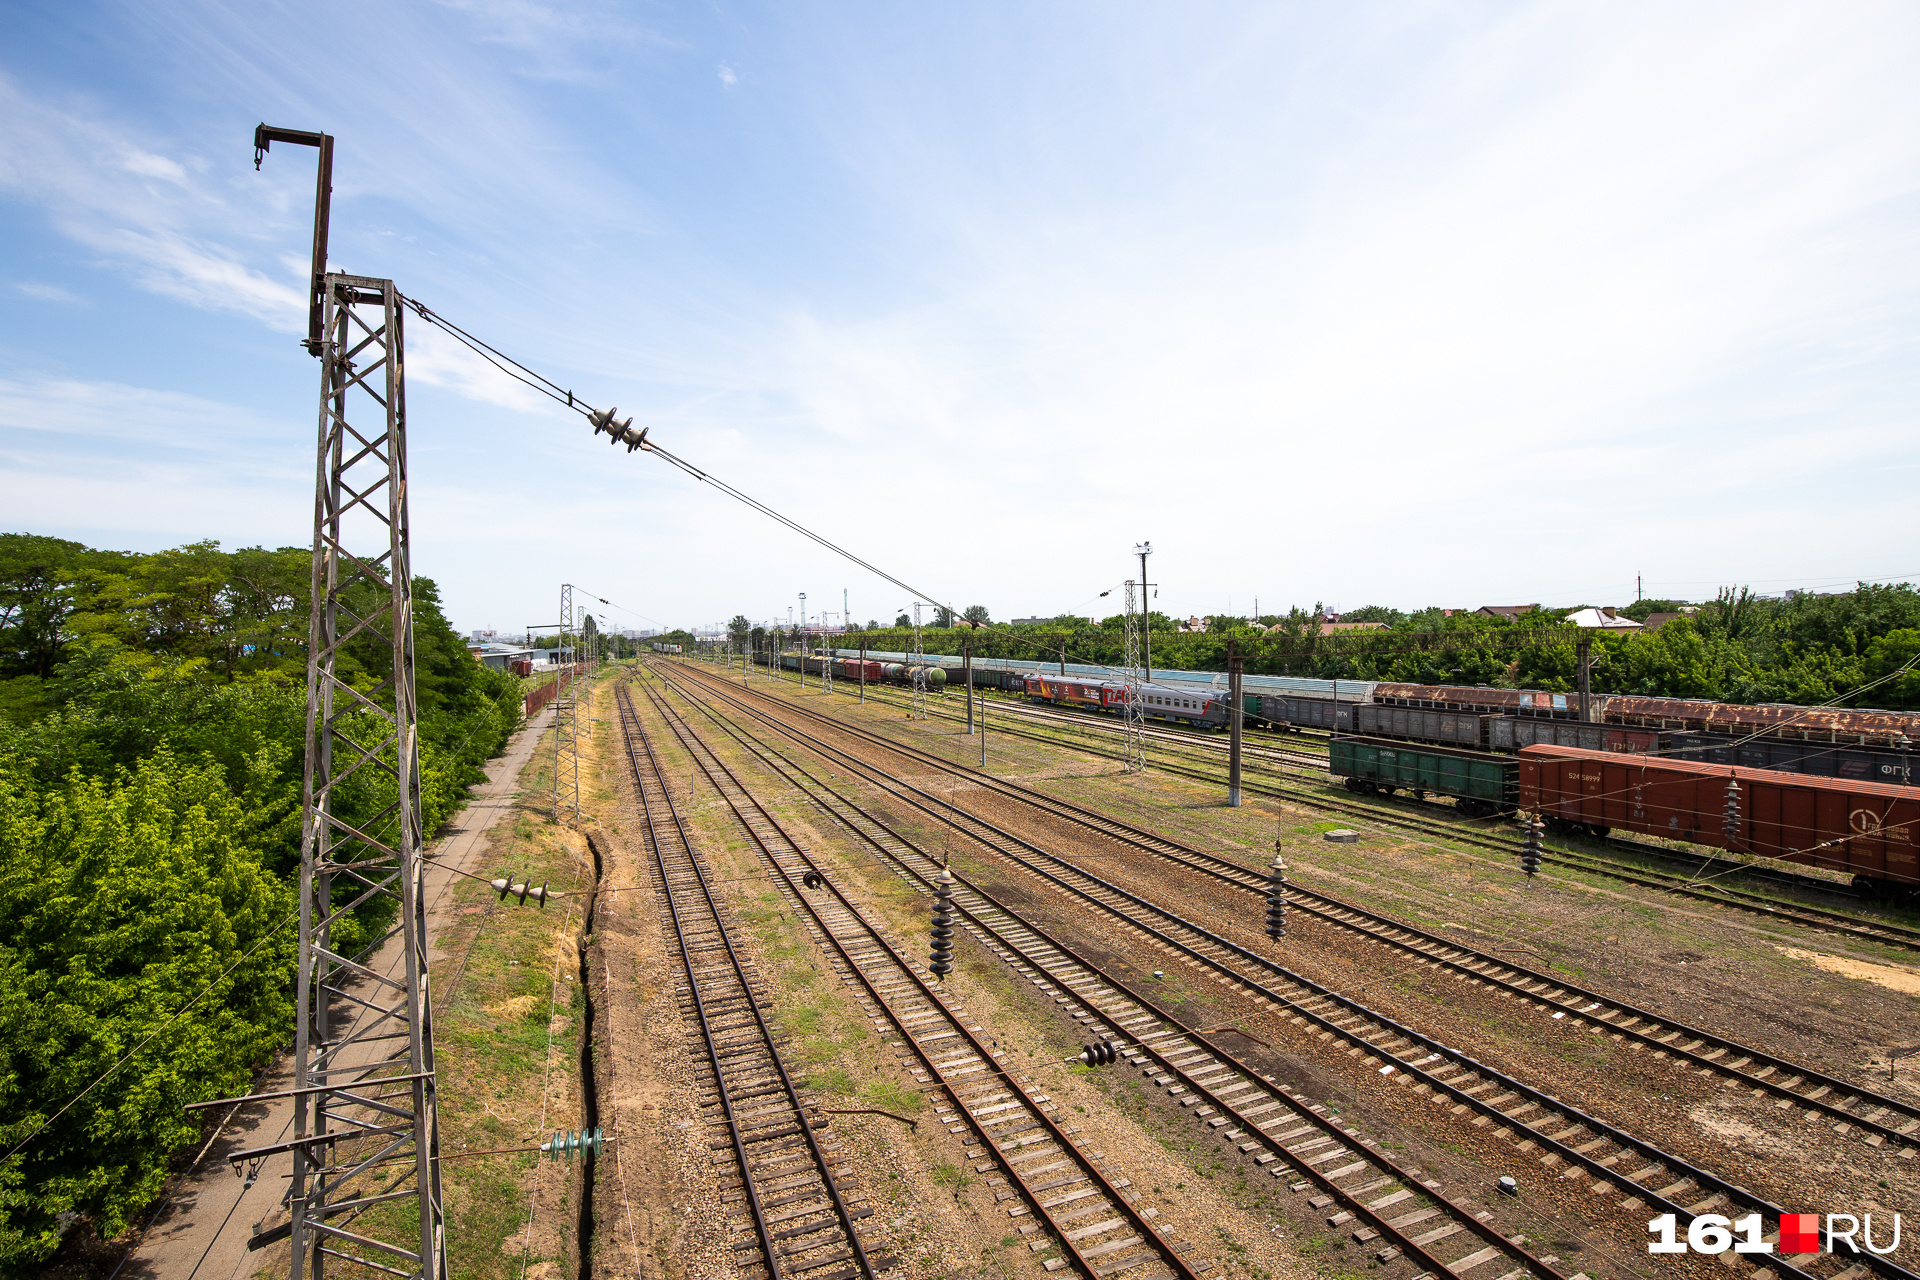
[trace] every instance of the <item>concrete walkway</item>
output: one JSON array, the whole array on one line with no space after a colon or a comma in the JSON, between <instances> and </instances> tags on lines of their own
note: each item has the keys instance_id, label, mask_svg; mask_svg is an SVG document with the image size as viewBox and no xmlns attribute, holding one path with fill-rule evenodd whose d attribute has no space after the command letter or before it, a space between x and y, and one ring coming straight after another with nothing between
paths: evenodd
<instances>
[{"instance_id":1,"label":"concrete walkway","mask_svg":"<svg viewBox=\"0 0 1920 1280\"><path fill-rule=\"evenodd\" d=\"M119 1276L172 1280L230 1280L254 1274L276 1254L272 1248L250 1253L246 1244L256 1231L284 1222L287 1213L281 1203L289 1185L293 1159L289 1152L266 1158L254 1182L244 1182L224 1160L228 1153L278 1143L290 1137L294 1110L290 1100L280 1099L242 1106L193 1165L145 1236L120 1269ZM453 818L432 849L425 881L431 961L442 958L437 943L451 918L453 882L460 879L448 867L478 874L486 869L476 864L492 827L515 807L521 775L553 714L546 710L513 738L504 753L486 765L487 780L472 790L467 806ZM292 1058L287 1053L259 1083L254 1092L268 1093L292 1088ZM383 974L398 974L404 950L395 936L368 966ZM436 1010L445 998L435 991Z\"/></svg>"}]
</instances>

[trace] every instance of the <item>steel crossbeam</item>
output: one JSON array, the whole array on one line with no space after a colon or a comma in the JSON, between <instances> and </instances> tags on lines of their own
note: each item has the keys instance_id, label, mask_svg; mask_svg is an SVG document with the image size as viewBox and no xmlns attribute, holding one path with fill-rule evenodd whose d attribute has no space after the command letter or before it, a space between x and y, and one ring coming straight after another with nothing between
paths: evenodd
<instances>
[{"instance_id":1,"label":"steel crossbeam","mask_svg":"<svg viewBox=\"0 0 1920 1280\"><path fill-rule=\"evenodd\" d=\"M424 911L418 717L410 567L402 300L392 281L329 272L322 282L317 352L322 364L308 663L292 1178L289 1196L292 1277L322 1279L329 1258L417 1280L445 1280L445 1226L438 1172L438 1134ZM334 943L335 927L353 911L385 928L382 936L351 956ZM383 1201L413 1199L418 1211L397 1219L365 1213L369 1194ZM327 1242L346 1243L405 1263L403 1269L342 1252ZM367 1097L393 1079L395 1066L408 1073L406 1090Z\"/></svg>"}]
</instances>

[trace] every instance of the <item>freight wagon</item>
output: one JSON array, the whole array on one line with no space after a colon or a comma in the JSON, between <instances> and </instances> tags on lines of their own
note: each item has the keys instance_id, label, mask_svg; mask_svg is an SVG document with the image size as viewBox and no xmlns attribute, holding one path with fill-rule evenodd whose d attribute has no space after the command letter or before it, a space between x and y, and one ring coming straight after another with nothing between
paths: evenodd
<instances>
[{"instance_id":1,"label":"freight wagon","mask_svg":"<svg viewBox=\"0 0 1920 1280\"><path fill-rule=\"evenodd\" d=\"M1400 738L1480 749L1486 749L1490 716L1461 712L1375 704L1356 707L1354 721L1359 736Z\"/></svg>"},{"instance_id":2,"label":"freight wagon","mask_svg":"<svg viewBox=\"0 0 1920 1280\"><path fill-rule=\"evenodd\" d=\"M1655 752L1662 749L1665 735L1653 730L1551 719L1532 719L1513 716L1488 716L1487 745L1494 751L1515 752L1529 745L1558 745L1598 751L1633 753Z\"/></svg>"},{"instance_id":3,"label":"freight wagon","mask_svg":"<svg viewBox=\"0 0 1920 1280\"><path fill-rule=\"evenodd\" d=\"M1920 885L1915 831L1920 827L1920 797L1909 787L1739 768L1729 765L1598 752L1551 746L1530 746L1519 754L1518 805L1541 812L1556 831L1602 834L1619 829L1793 861L1850 874L1857 889L1911 895ZM1737 792L1737 811L1729 802L1729 790Z\"/></svg>"},{"instance_id":4,"label":"freight wagon","mask_svg":"<svg viewBox=\"0 0 1920 1280\"><path fill-rule=\"evenodd\" d=\"M1329 744L1330 772L1345 779L1347 789L1362 794L1390 794L1405 788L1421 799L1428 793L1454 796L1460 810L1478 818L1509 813L1514 809L1519 762L1513 757L1457 748L1364 737L1335 737Z\"/></svg>"},{"instance_id":5,"label":"freight wagon","mask_svg":"<svg viewBox=\"0 0 1920 1280\"><path fill-rule=\"evenodd\" d=\"M1243 707L1246 715L1276 726L1298 726L1338 732L1353 732L1355 708L1369 703L1374 686L1372 682L1340 682L1338 695L1303 692L1273 693L1245 693Z\"/></svg>"},{"instance_id":6,"label":"freight wagon","mask_svg":"<svg viewBox=\"0 0 1920 1280\"><path fill-rule=\"evenodd\" d=\"M1912 785L1911 752L1863 745L1846 745L1774 737L1737 738L1684 731L1659 733L1665 755L1675 758L1758 769L1902 785Z\"/></svg>"}]
</instances>

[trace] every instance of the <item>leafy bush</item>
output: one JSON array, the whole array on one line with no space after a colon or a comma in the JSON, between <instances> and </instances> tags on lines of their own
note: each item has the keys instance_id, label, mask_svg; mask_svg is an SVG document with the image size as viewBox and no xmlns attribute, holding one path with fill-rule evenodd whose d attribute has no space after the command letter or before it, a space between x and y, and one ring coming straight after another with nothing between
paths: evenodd
<instances>
[{"instance_id":1,"label":"leafy bush","mask_svg":"<svg viewBox=\"0 0 1920 1280\"><path fill-rule=\"evenodd\" d=\"M0 1149L23 1148L0 1164L0 1268L21 1273L52 1254L70 1217L86 1216L110 1239L163 1185L169 1153L198 1132L183 1104L246 1089L250 1069L266 1060L291 1032L295 894L240 837L249 825L245 804L211 761L183 762L164 750L132 767L98 778L75 769L57 789L43 790L16 759L0 759L0 1118ZM137 1048L132 1060L32 1138L63 1104ZM212 988L183 1018L166 1020L211 982Z\"/></svg>"}]
</instances>

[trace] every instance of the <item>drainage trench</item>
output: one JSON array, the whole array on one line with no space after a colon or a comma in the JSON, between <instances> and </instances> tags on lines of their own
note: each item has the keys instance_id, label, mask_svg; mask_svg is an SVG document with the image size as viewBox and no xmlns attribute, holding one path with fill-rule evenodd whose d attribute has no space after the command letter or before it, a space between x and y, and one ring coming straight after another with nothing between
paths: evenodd
<instances>
[{"instance_id":1,"label":"drainage trench","mask_svg":"<svg viewBox=\"0 0 1920 1280\"><path fill-rule=\"evenodd\" d=\"M599 831L588 831L587 839L592 861L592 880L586 896L577 948L577 978L581 996L581 1013L579 1075L581 1094L581 1130L590 1133L601 1127L596 1046L596 989L592 977L592 961L597 950L595 920L599 890L604 878L606 860ZM598 1159L582 1160L575 1236L578 1259L575 1275L585 1280L592 1275L595 1218L594 1204Z\"/></svg>"}]
</instances>

